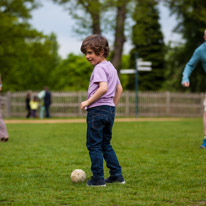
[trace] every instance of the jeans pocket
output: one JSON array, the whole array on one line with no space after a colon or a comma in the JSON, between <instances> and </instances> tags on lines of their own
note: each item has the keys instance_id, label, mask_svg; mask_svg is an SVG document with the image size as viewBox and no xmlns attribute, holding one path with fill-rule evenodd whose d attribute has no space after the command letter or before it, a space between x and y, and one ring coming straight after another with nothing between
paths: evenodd
<instances>
[{"instance_id":1,"label":"jeans pocket","mask_svg":"<svg viewBox=\"0 0 206 206\"><path fill-rule=\"evenodd\" d=\"M92 116L92 128L97 129L99 129L103 127L104 126L105 118L106 120L106 115L100 114L95 114L95 112Z\"/></svg>"}]
</instances>

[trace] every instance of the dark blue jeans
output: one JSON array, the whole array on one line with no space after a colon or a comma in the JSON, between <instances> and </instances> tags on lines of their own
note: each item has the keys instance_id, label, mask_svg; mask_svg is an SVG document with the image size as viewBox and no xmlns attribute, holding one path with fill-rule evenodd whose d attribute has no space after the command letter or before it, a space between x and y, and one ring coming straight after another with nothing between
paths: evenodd
<instances>
[{"instance_id":1,"label":"dark blue jeans","mask_svg":"<svg viewBox=\"0 0 206 206\"><path fill-rule=\"evenodd\" d=\"M112 129L114 121L115 115L115 107L109 106L100 106L88 109L87 118L87 149L89 150L89 154L91 159L91 170L93 174L93 177L98 178L104 178L103 159L104 158L106 162L107 167L110 169L110 175L113 176L118 176L122 174L121 170L121 166L120 166L116 155L110 143L112 136Z\"/></svg>"},{"instance_id":2,"label":"dark blue jeans","mask_svg":"<svg viewBox=\"0 0 206 206\"><path fill-rule=\"evenodd\" d=\"M50 114L49 109L50 105L45 105L45 111L46 113L45 115L48 119L50 116Z\"/></svg>"}]
</instances>

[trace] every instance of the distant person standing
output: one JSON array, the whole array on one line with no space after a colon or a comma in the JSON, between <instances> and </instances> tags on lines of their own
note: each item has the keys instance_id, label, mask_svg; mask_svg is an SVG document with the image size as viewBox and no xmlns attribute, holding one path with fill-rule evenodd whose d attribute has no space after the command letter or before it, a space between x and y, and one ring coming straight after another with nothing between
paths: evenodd
<instances>
[{"instance_id":1,"label":"distant person standing","mask_svg":"<svg viewBox=\"0 0 206 206\"><path fill-rule=\"evenodd\" d=\"M51 101L51 93L48 89L48 87L45 87L45 93L44 100L44 104L46 115L44 115L48 118L50 118L50 112L49 109L50 111L50 106L52 102Z\"/></svg>"},{"instance_id":2,"label":"distant person standing","mask_svg":"<svg viewBox=\"0 0 206 206\"><path fill-rule=\"evenodd\" d=\"M38 100L37 96L34 96L32 100L30 101L31 115L30 117L32 117L36 118L37 116L36 111L37 113L38 105Z\"/></svg>"},{"instance_id":3,"label":"distant person standing","mask_svg":"<svg viewBox=\"0 0 206 206\"><path fill-rule=\"evenodd\" d=\"M38 97L40 101L40 111L39 115L40 119L43 119L44 118L44 114L45 108L44 104L45 90L42 90L42 91L38 93Z\"/></svg>"},{"instance_id":4,"label":"distant person standing","mask_svg":"<svg viewBox=\"0 0 206 206\"><path fill-rule=\"evenodd\" d=\"M195 68L198 62L201 62L205 72L206 72L206 30L205 28L203 39L204 37L204 42L195 50L191 58L187 64L186 65L184 69L182 81L182 86L185 87L189 87L190 85L189 76L190 76L192 72ZM206 148L206 94L205 97L203 104L204 108L203 117L204 135L203 143L201 146L201 148Z\"/></svg>"},{"instance_id":5,"label":"distant person standing","mask_svg":"<svg viewBox=\"0 0 206 206\"><path fill-rule=\"evenodd\" d=\"M0 140L3 142L9 141L7 140L9 139L7 129L5 124L3 120L1 108L1 100L0 102ZM1 75L0 77L0 92L2 90Z\"/></svg>"},{"instance_id":6,"label":"distant person standing","mask_svg":"<svg viewBox=\"0 0 206 206\"><path fill-rule=\"evenodd\" d=\"M30 100L31 102L31 92L28 92L25 99L26 106L27 112L26 118L29 118L31 115Z\"/></svg>"}]
</instances>

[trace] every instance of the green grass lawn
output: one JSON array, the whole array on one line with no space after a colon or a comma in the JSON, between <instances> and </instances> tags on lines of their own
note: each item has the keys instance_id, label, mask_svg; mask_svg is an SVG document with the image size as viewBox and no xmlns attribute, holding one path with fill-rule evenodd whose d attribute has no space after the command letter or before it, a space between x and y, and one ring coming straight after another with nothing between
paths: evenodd
<instances>
[{"instance_id":1,"label":"green grass lawn","mask_svg":"<svg viewBox=\"0 0 206 206\"><path fill-rule=\"evenodd\" d=\"M181 121L171 122L167 121L163 122L139 122L115 123L113 130L113 137L112 144L116 152L122 168L124 177L126 181L126 185L114 184L107 184L107 187L95 188L87 187L86 182L77 184L71 182L70 177L71 172L75 169L83 169L86 173L88 179L92 175L90 171L90 159L85 145L86 139L86 124L82 123L70 124L8 124L7 126L10 136L9 142L3 143L0 142L0 205L7 206L38 205L59 206L57 205L94 206L161 206L170 205L189 206L199 206L206 205L206 150L199 149L202 143L203 133L202 119L186 119ZM105 166L105 177L109 176L108 170Z\"/></svg>"}]
</instances>

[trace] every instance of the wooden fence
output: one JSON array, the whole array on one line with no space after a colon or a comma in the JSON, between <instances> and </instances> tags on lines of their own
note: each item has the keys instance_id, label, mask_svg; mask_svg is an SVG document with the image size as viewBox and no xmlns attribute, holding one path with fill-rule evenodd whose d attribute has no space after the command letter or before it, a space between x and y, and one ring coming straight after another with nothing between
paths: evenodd
<instances>
[{"instance_id":1,"label":"wooden fence","mask_svg":"<svg viewBox=\"0 0 206 206\"><path fill-rule=\"evenodd\" d=\"M202 105L204 97L204 93L182 93L160 92L139 92L138 97L138 116L143 117L158 117L162 116L173 117L198 117L202 116L203 112L203 107ZM86 112L82 112L80 108L80 104L83 100L87 99L87 92L52 92L52 103L50 111L52 117L82 117L86 115ZM25 117L26 113L25 100L26 92L7 92L0 95L0 101L2 105L2 111L4 117ZM116 116L123 117L135 117L136 115L135 92L125 91L122 96L116 112ZM35 95L39 92L32 92L33 95Z\"/></svg>"}]
</instances>

